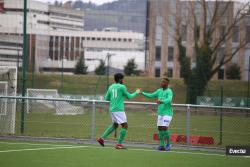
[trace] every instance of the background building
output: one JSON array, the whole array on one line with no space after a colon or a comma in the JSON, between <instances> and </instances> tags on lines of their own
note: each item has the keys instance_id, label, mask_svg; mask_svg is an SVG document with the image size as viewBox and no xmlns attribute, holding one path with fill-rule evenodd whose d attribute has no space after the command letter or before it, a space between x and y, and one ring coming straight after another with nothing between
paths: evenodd
<instances>
[{"instance_id":1,"label":"background building","mask_svg":"<svg viewBox=\"0 0 250 167\"><path fill-rule=\"evenodd\" d=\"M176 19L177 17L186 18L191 18L192 13L195 13L199 25L202 13L200 2L190 1L171 0L167 1L161 0L149 0L149 29L148 34L149 40L148 44L147 69L149 76L162 76L167 75L174 78L181 78L180 67L178 60L178 48L175 39ZM246 35L250 33L250 14L245 19L234 27L232 31L232 38L228 39L221 48L220 54L224 54L231 51L233 53L238 45L240 39L245 38L249 41L249 36ZM186 55L190 57L194 57L194 32L192 29L190 22L186 22L181 19L180 24L182 43L186 48ZM248 62L250 54L250 46L249 44L241 48L230 62L238 64L241 68L242 79L247 80L248 76ZM225 13L225 17L221 17L219 26L224 28L228 25L225 20L229 22L233 20L236 12L242 4L238 2L232 2ZM213 78L214 79L225 79L225 70L227 66L225 64ZM214 2L212 1L206 1L208 8L208 12L212 13ZM220 12L222 12L227 2L220 1L221 7ZM222 31L218 32L214 38L220 38ZM211 16L207 15L207 20L211 19ZM195 20L190 19L191 22ZM193 10L190 10L191 6Z\"/></svg>"},{"instance_id":2,"label":"background building","mask_svg":"<svg viewBox=\"0 0 250 167\"><path fill-rule=\"evenodd\" d=\"M27 24L27 69L31 71L61 71L62 69L65 71L73 71L76 63L80 56L84 56L95 61L86 61L89 70L93 70L98 64L96 60L101 59L105 59L104 53L111 52L115 55L111 60L113 66L122 70L129 58L135 58L137 64L140 70L145 70L144 45L144 38L143 34L129 31L121 31L114 29L105 29L102 31L84 31L84 11L72 9L70 3L66 3L62 6L55 6L36 1L31 0L28 1ZM1 0L0 5L0 65L16 65L20 67L22 64L22 43L23 21L23 0Z\"/></svg>"}]
</instances>

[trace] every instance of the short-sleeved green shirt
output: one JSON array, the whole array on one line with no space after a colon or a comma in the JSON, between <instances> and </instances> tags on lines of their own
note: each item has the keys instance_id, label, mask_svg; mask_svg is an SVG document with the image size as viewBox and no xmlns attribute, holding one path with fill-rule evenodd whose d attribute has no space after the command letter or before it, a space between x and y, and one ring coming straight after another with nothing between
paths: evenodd
<instances>
[{"instance_id":1,"label":"short-sleeved green shirt","mask_svg":"<svg viewBox=\"0 0 250 167\"><path fill-rule=\"evenodd\" d=\"M135 92L131 94L128 92L126 86L122 84L118 83L115 83L110 86L105 96L105 100L110 101L110 112L119 112L124 111L124 97L128 98L129 99L136 97L138 94L139 93Z\"/></svg>"},{"instance_id":2,"label":"short-sleeved green shirt","mask_svg":"<svg viewBox=\"0 0 250 167\"><path fill-rule=\"evenodd\" d=\"M158 100L162 101L162 104L159 104L158 107L158 112L157 110L158 115L164 116L163 115L173 116L172 102L173 94L172 90L169 88L165 89L161 88L159 90L158 88L155 92L151 93L142 92L143 95L150 98L158 98Z\"/></svg>"}]
</instances>

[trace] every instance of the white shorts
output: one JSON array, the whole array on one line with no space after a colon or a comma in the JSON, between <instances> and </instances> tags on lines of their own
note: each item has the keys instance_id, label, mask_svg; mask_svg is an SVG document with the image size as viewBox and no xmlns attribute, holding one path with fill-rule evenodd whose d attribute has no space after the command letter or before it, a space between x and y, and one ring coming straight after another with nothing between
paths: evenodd
<instances>
[{"instance_id":1,"label":"white shorts","mask_svg":"<svg viewBox=\"0 0 250 167\"><path fill-rule=\"evenodd\" d=\"M114 123L118 123L119 124L126 123L127 122L127 118L125 112L121 111L123 112L111 112L111 116L113 124Z\"/></svg>"},{"instance_id":2,"label":"white shorts","mask_svg":"<svg viewBox=\"0 0 250 167\"><path fill-rule=\"evenodd\" d=\"M170 123L172 119L172 116L168 116L166 115L162 116L158 115L157 124L157 126L162 126L169 127Z\"/></svg>"}]
</instances>

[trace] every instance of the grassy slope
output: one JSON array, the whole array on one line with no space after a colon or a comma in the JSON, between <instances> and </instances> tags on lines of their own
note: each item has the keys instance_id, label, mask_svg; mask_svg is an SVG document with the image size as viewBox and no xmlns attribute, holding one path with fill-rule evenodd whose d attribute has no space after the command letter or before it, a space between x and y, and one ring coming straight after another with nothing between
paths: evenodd
<instances>
[{"instance_id":1,"label":"grassy slope","mask_svg":"<svg viewBox=\"0 0 250 167\"><path fill-rule=\"evenodd\" d=\"M106 87L107 80L105 76L97 77L99 76L84 75L86 76L78 75L64 75L63 90L62 92L61 75L59 74L35 74L34 78L34 88L53 89L57 89L61 92L68 94L80 94L82 95L95 94L95 92L98 94L104 94ZM247 96L247 82L239 81L211 81L208 85L207 90L205 94L212 96L220 96L220 92L222 85L225 91L224 94L226 96ZM128 87L128 90L131 91L135 90L137 87L140 87L144 90L149 91L153 91L159 87L160 78L138 77L125 77L125 83ZM171 79L171 86L174 92L174 103L185 103L185 95L186 89L182 79ZM32 75L28 74L27 79L27 87L31 89L31 76ZM21 78L19 75L19 93L21 86ZM148 100L141 97L134 100L144 100L142 101ZM109 79L109 83L113 83L113 79L111 76Z\"/></svg>"}]
</instances>

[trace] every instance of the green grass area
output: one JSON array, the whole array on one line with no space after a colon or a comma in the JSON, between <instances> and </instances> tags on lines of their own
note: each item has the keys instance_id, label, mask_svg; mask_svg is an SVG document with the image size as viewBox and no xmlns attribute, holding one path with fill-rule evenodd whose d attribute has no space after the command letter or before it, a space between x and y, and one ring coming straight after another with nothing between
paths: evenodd
<instances>
[{"instance_id":1,"label":"green grass area","mask_svg":"<svg viewBox=\"0 0 250 167\"><path fill-rule=\"evenodd\" d=\"M31 166L42 167L46 166L61 167L81 167L85 166L92 167L100 166L105 167L141 167L174 166L197 167L203 166L204 167L226 167L230 166L239 167L243 167L248 166L250 162L250 158L224 156L224 154L193 151L173 150L169 152L163 152L155 151L152 149L143 149L129 148L126 150L117 150L112 147L107 147L103 148L98 146L88 145L66 145L58 143L59 144L33 143L24 143L2 142L0 140L0 161L1 167L15 167L17 166L22 167Z\"/></svg>"},{"instance_id":2,"label":"green grass area","mask_svg":"<svg viewBox=\"0 0 250 167\"><path fill-rule=\"evenodd\" d=\"M34 74L34 82L32 82L32 75L30 74L27 75L27 88L32 88L30 87L45 89L57 89L59 92L67 94L92 95L96 93L99 94L104 94L106 89L107 84L107 80L106 76L84 75L64 75L62 83L62 78L60 74L46 74L40 73L42 74ZM247 97L247 82L241 81L223 81L217 80L219 81L210 81L207 88L205 95L214 96L220 96L221 92L221 88L223 85L224 93L223 91L224 96L239 97ZM125 83L128 87L128 91L132 91L139 87L140 87L144 90L148 91L152 91L156 90L159 86L160 78L138 77L125 77ZM172 79L170 84L174 92L174 103L185 103L186 89L182 79ZM21 76L19 76L18 86L19 84L18 92L21 92ZM146 101L150 101L140 96L134 100ZM109 83L113 83L113 77L109 77ZM61 88L63 84L63 89Z\"/></svg>"},{"instance_id":3,"label":"green grass area","mask_svg":"<svg viewBox=\"0 0 250 167\"><path fill-rule=\"evenodd\" d=\"M91 132L92 128L92 106L84 106L84 114L74 115L55 115L55 111L47 112L39 110L34 110L28 114L25 114L25 130L24 134L20 134L20 109L19 106L16 118L16 135L40 136L53 137L63 137L70 138L68 137L90 139L92 134ZM204 115L204 114L192 112L190 119L190 134L193 135L214 137L215 145L209 145L212 146L239 145L243 144L250 145L250 119L243 114L243 115L234 116L228 115L223 116L223 122L222 145L217 145L220 140L220 118L218 113L214 112ZM135 106L126 109L127 113L129 129L126 137L126 141L135 142L157 143L158 142L153 140L153 134L158 132L156 126L156 116L151 107L139 106L141 107ZM96 138L101 135L107 126L111 124L111 120L107 106L103 105L96 108L95 125L95 136ZM186 113L183 111L176 111L170 126L171 133L186 135ZM108 139L117 140L112 133Z\"/></svg>"}]
</instances>

